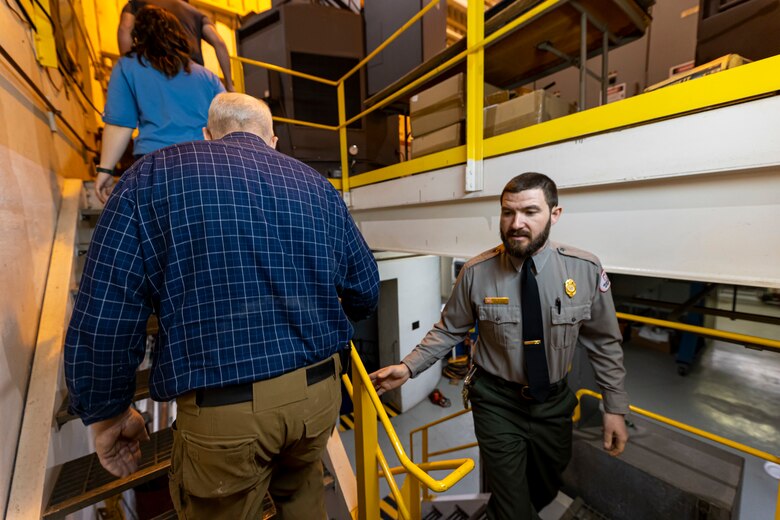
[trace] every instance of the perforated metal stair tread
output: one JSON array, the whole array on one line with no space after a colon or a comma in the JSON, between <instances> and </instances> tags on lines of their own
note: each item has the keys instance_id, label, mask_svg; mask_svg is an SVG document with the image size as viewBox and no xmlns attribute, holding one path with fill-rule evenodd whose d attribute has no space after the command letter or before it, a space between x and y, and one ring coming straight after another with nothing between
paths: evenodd
<instances>
[{"instance_id":1,"label":"perforated metal stair tread","mask_svg":"<svg viewBox=\"0 0 780 520\"><path fill-rule=\"evenodd\" d=\"M153 479L167 474L169 468L173 441L171 428L150 434L150 440L141 444L142 456L138 471L124 478L117 478L107 472L101 465L96 454L91 454L66 463L61 466L48 506L42 517L47 520L60 518ZM263 504L263 520L270 519L277 513L270 495L266 494ZM172 511L157 517L157 520L177 517Z\"/></svg>"},{"instance_id":2,"label":"perforated metal stair tread","mask_svg":"<svg viewBox=\"0 0 780 520\"><path fill-rule=\"evenodd\" d=\"M141 444L142 456L138 471L124 478L117 478L107 472L101 465L95 453L65 463L61 467L48 506L43 515L43 519L56 519L101 501L106 498L136 486L152 479L166 474L170 464L170 458L173 439L171 430L167 429L150 434L150 440Z\"/></svg>"},{"instance_id":3,"label":"perforated metal stair tread","mask_svg":"<svg viewBox=\"0 0 780 520\"><path fill-rule=\"evenodd\" d=\"M149 379L150 369L138 370L136 377L136 390L133 398L134 402L149 398ZM69 397L66 395L56 415L56 421L58 428L61 428L63 425L72 420L77 419L77 417L68 413Z\"/></svg>"}]
</instances>

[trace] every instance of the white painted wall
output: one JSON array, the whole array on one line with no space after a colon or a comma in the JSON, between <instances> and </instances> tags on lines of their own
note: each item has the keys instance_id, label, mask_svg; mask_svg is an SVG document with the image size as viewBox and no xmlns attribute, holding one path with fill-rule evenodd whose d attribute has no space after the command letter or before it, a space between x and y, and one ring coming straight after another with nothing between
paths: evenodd
<instances>
[{"instance_id":1,"label":"white painted wall","mask_svg":"<svg viewBox=\"0 0 780 520\"><path fill-rule=\"evenodd\" d=\"M0 416L3 422L0 437L0 516L5 512L31 366L52 242L60 200L61 175L81 176L87 173L87 158L82 156L78 142L65 130L51 132L45 106L18 76L4 59L0 58L0 193L0 330ZM0 12L0 44L10 54L83 137L89 140L88 129L90 114L79 104L73 91L62 88L62 78L55 69L48 74L37 65L31 31L11 13L6 5L2 5ZM61 437L57 444L71 447L70 437Z\"/></svg>"},{"instance_id":2,"label":"white painted wall","mask_svg":"<svg viewBox=\"0 0 780 520\"><path fill-rule=\"evenodd\" d=\"M381 281L397 279L398 305L398 318L397 349L392 353L380 351L380 362L384 364L397 363L416 346L435 323L439 321L441 308L439 258L434 256L421 256L392 253L376 253L380 277ZM399 389L389 393L386 399L404 412L425 399L438 384L441 376L441 363L438 362L417 377L408 381ZM412 328L413 322L420 322L417 329Z\"/></svg>"}]
</instances>

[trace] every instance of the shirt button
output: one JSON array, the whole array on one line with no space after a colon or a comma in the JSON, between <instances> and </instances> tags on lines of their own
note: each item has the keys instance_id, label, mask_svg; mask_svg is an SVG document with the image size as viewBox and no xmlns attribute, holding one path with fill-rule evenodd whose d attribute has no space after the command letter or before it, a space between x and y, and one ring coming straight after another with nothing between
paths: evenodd
<instances>
[{"instance_id":1,"label":"shirt button","mask_svg":"<svg viewBox=\"0 0 780 520\"><path fill-rule=\"evenodd\" d=\"M575 323L576 322L576 318L573 317L571 321L573 322L571 323Z\"/></svg>"}]
</instances>

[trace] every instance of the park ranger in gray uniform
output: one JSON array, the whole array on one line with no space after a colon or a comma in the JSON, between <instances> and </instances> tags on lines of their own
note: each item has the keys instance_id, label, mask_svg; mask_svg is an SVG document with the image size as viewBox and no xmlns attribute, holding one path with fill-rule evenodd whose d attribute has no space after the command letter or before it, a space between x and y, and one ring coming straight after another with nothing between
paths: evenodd
<instances>
[{"instance_id":1,"label":"park ranger in gray uniform","mask_svg":"<svg viewBox=\"0 0 780 520\"><path fill-rule=\"evenodd\" d=\"M604 448L612 455L620 455L628 438L624 418L628 408L620 334L608 278L598 259L590 253L549 241L549 230L561 215L555 182L540 173L525 173L509 181L501 195L501 245L472 259L463 267L439 322L400 364L386 367L370 375L380 395L417 375L448 354L478 322L479 336L474 353L474 370L465 384L473 410L475 430L492 495L488 505L488 518L495 520L538 519L538 511L553 500L561 484L561 475L571 456L571 415L578 401L565 382L578 340L586 348L604 399Z\"/></svg>"}]
</instances>

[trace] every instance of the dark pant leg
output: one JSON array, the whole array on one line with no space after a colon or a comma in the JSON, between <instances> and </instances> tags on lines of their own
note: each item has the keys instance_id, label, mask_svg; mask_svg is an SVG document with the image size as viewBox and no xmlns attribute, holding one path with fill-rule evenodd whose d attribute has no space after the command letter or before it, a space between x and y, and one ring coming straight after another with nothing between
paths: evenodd
<instances>
[{"instance_id":1,"label":"dark pant leg","mask_svg":"<svg viewBox=\"0 0 780 520\"><path fill-rule=\"evenodd\" d=\"M571 415L576 404L576 397L570 389L566 388L562 393L550 399L547 403L529 406L531 428L528 435L526 474L532 503L537 512L554 500L562 484L562 474L571 459L572 431Z\"/></svg>"},{"instance_id":2,"label":"dark pant leg","mask_svg":"<svg viewBox=\"0 0 780 520\"><path fill-rule=\"evenodd\" d=\"M470 392L476 434L491 493L488 509L488 517L492 520L538 520L537 511L554 498L560 485L560 475L570 458L572 394L568 389L544 404L531 404L523 399L516 390L497 383L492 377L483 375L474 382Z\"/></svg>"}]
</instances>

